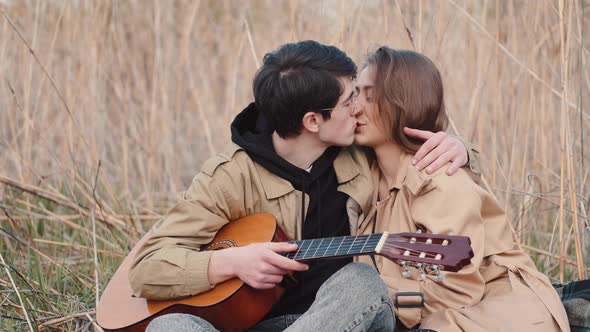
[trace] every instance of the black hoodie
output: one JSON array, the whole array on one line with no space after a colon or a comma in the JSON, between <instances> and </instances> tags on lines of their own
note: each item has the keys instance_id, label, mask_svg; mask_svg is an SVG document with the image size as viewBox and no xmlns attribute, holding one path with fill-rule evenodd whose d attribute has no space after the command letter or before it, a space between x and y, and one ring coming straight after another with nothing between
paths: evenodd
<instances>
[{"instance_id":1,"label":"black hoodie","mask_svg":"<svg viewBox=\"0 0 590 332\"><path fill-rule=\"evenodd\" d=\"M244 149L251 159L277 176L290 182L294 188L309 195L309 204L305 220L302 220L302 239L351 235L346 209L347 194L337 191L338 184L333 163L341 148L335 147L328 148L313 164L310 173L296 166L276 154L272 142L272 127L263 115L257 111L255 104L252 103L238 115L231 124L232 141ZM333 274L352 260L350 258L309 261L310 270L294 275L298 282L297 286L288 288L283 296L266 317L270 318L288 314L301 314L308 310L311 305L320 286ZM302 209L306 205L301 201ZM302 195L303 201L306 195Z\"/></svg>"}]
</instances>

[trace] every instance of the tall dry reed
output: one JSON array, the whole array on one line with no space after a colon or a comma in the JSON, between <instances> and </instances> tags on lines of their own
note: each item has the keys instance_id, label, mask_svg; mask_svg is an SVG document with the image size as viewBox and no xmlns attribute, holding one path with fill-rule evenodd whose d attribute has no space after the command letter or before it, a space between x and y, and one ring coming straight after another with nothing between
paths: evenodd
<instances>
[{"instance_id":1,"label":"tall dry reed","mask_svg":"<svg viewBox=\"0 0 590 332\"><path fill-rule=\"evenodd\" d=\"M588 137L590 89L590 0L383 1L379 0L225 1L176 1L0 0L0 223L0 327L10 330L35 329L96 329L93 319L96 298L130 247L169 206L175 195L186 187L202 162L229 142L229 122L251 99L251 80L264 53L286 42L313 39L342 48L360 65L366 53L380 45L419 50L434 60L444 77L447 107L455 130L480 147L485 179L509 214L519 243L533 255L539 268L561 281L585 277L590 264L586 254L589 234Z\"/></svg>"}]
</instances>

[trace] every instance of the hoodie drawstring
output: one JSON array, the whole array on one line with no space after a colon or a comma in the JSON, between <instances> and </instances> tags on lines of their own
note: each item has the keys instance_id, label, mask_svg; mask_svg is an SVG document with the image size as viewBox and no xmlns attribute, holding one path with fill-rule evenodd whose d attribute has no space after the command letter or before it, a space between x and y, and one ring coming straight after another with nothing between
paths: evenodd
<instances>
[{"instance_id":1,"label":"hoodie drawstring","mask_svg":"<svg viewBox=\"0 0 590 332\"><path fill-rule=\"evenodd\" d=\"M302 236L303 234L303 229L305 221L305 190L306 192L305 183L305 179L302 179L302 189L301 208L301 220Z\"/></svg>"},{"instance_id":2,"label":"hoodie drawstring","mask_svg":"<svg viewBox=\"0 0 590 332\"><path fill-rule=\"evenodd\" d=\"M302 240L304 236L303 233L303 229L305 221L305 189L306 191L305 184L305 179L302 179L302 186L301 211L301 226ZM303 293L305 282L305 278L302 274L300 277L300 283L301 287L300 290L300 294L305 294Z\"/></svg>"},{"instance_id":3,"label":"hoodie drawstring","mask_svg":"<svg viewBox=\"0 0 590 332\"><path fill-rule=\"evenodd\" d=\"M317 221L318 225L317 226L318 232L316 237L322 237L322 233L321 212L321 185L320 180L318 177L316 180L317 184L316 187L316 191L317 211Z\"/></svg>"}]
</instances>

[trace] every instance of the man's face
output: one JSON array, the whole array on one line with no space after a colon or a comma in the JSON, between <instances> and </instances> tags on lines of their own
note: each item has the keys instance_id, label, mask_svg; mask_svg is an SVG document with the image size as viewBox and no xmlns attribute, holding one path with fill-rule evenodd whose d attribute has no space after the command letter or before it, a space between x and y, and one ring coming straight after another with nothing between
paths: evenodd
<instances>
[{"instance_id":1,"label":"man's face","mask_svg":"<svg viewBox=\"0 0 590 332\"><path fill-rule=\"evenodd\" d=\"M332 111L330 119L325 120L320 115L319 120L319 129L318 134L320 141L331 146L348 146L353 143L356 126L356 119L353 115L353 100L354 86L352 77L339 77L338 79L343 86L344 90L339 99L337 104Z\"/></svg>"}]
</instances>

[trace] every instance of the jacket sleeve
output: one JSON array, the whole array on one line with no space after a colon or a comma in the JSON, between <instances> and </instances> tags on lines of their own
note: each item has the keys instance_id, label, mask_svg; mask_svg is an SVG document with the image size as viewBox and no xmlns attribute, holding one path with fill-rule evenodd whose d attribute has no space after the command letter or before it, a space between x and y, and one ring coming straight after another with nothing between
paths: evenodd
<instances>
[{"instance_id":1,"label":"jacket sleeve","mask_svg":"<svg viewBox=\"0 0 590 332\"><path fill-rule=\"evenodd\" d=\"M424 295L424 307L419 310L400 308L397 314L402 316L407 309L408 324L415 324L428 314L448 307L457 308L473 306L481 301L485 287L485 281L479 270L484 257L485 237L484 219L482 215L482 204L485 200L486 192L474 183L464 171L459 171L455 176L447 176L442 174L432 179L432 183L426 191L410 198L410 214L417 227L424 229L426 233L449 234L460 235L470 237L474 256L469 264L457 272L443 272L444 278L442 282L436 282L432 276L428 276L425 282L421 282L417 275L410 279L400 278L397 291L401 292L410 291L422 291Z\"/></svg>"},{"instance_id":2,"label":"jacket sleeve","mask_svg":"<svg viewBox=\"0 0 590 332\"><path fill-rule=\"evenodd\" d=\"M194 179L190 187L182 196L177 203L152 229L146 236L147 240L139 247L129 274L129 281L135 296L151 299L171 299L201 293L214 287L208 282L208 269L209 261L212 252L206 251L200 251L202 245L208 244L214 237L218 230L232 219L231 213L239 208L239 185L232 185L232 193L223 186L228 181L233 181L230 176L224 175L224 171L217 171L213 177L201 171Z\"/></svg>"},{"instance_id":3,"label":"jacket sleeve","mask_svg":"<svg viewBox=\"0 0 590 332\"><path fill-rule=\"evenodd\" d=\"M475 182L478 183L477 179L481 174L481 169L480 154L478 148L472 143L468 141L462 136L454 136L458 139L463 143L467 152L468 159L467 163L464 167L471 171L472 178L474 178Z\"/></svg>"}]
</instances>

